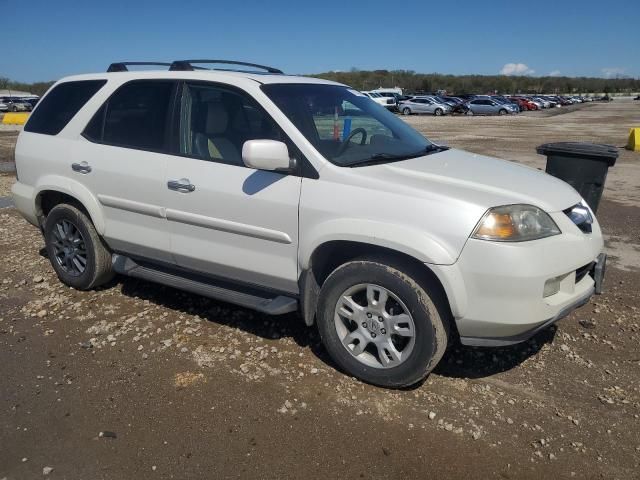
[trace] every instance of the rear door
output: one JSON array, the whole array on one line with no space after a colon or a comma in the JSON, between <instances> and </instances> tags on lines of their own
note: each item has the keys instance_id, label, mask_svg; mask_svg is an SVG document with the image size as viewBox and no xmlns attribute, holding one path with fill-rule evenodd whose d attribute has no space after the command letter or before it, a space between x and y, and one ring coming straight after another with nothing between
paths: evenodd
<instances>
[{"instance_id":1,"label":"rear door","mask_svg":"<svg viewBox=\"0 0 640 480\"><path fill-rule=\"evenodd\" d=\"M185 82L179 97L175 154L169 158L164 185L166 215L170 225L172 251L179 266L212 275L285 292L297 293L298 207L302 177L275 172L255 170L245 167L242 161L242 148L245 141L253 139L286 140L281 130L266 112L245 92L228 86L205 82Z\"/></svg>"},{"instance_id":2,"label":"rear door","mask_svg":"<svg viewBox=\"0 0 640 480\"><path fill-rule=\"evenodd\" d=\"M166 165L168 138L166 134L170 113L170 107L177 83L172 80L135 80L120 86L96 113L83 132L84 142L78 142L78 148L70 151L72 174L82 181L95 195L103 208L105 220L105 238L113 250L172 264L169 233L163 204L166 187Z\"/></svg>"}]
</instances>

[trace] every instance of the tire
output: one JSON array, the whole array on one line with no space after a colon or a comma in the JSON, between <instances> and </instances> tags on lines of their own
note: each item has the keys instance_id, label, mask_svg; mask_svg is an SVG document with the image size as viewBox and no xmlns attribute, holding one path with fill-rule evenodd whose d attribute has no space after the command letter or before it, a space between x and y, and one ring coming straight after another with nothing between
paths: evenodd
<instances>
[{"instance_id":1,"label":"tire","mask_svg":"<svg viewBox=\"0 0 640 480\"><path fill-rule=\"evenodd\" d=\"M408 108L403 108L402 113L404 115L411 115L411 110Z\"/></svg>"},{"instance_id":2,"label":"tire","mask_svg":"<svg viewBox=\"0 0 640 480\"><path fill-rule=\"evenodd\" d=\"M499 115L506 115L508 113L507 110L503 109L500 109L499 111Z\"/></svg>"},{"instance_id":3,"label":"tire","mask_svg":"<svg viewBox=\"0 0 640 480\"><path fill-rule=\"evenodd\" d=\"M17 108L16 106L12 106L11 108L11 112L17 112Z\"/></svg>"},{"instance_id":4,"label":"tire","mask_svg":"<svg viewBox=\"0 0 640 480\"><path fill-rule=\"evenodd\" d=\"M91 221L86 214L75 206L67 204L59 204L50 211L45 221L44 228L45 245L49 259L60 280L65 284L80 290L88 290L103 284L112 279L114 275L111 262L111 253L97 233Z\"/></svg>"},{"instance_id":5,"label":"tire","mask_svg":"<svg viewBox=\"0 0 640 480\"><path fill-rule=\"evenodd\" d=\"M382 387L397 388L411 386L424 379L440 361L447 347L448 327L446 314L441 314L436 305L440 303L434 288L425 287L409 275L411 268L391 266L375 259L361 259L344 264L332 272L321 287L317 312L318 327L324 345L331 357L343 371L365 382ZM369 288L373 299L377 296L377 305L370 300ZM380 307L383 296L382 291L386 292L386 298Z\"/></svg>"},{"instance_id":6,"label":"tire","mask_svg":"<svg viewBox=\"0 0 640 480\"><path fill-rule=\"evenodd\" d=\"M442 113L444 113L442 109L438 108L436 108L434 112L435 117L436 116L440 116L444 114Z\"/></svg>"},{"instance_id":7,"label":"tire","mask_svg":"<svg viewBox=\"0 0 640 480\"><path fill-rule=\"evenodd\" d=\"M470 109L464 114L468 116L473 116L474 114L472 110Z\"/></svg>"}]
</instances>

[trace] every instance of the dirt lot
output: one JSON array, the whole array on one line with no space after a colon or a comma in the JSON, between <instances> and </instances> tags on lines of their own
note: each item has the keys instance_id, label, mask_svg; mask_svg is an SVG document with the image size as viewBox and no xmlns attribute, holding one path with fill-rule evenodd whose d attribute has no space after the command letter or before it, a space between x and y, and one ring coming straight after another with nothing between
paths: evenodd
<instances>
[{"instance_id":1,"label":"dirt lot","mask_svg":"<svg viewBox=\"0 0 640 480\"><path fill-rule=\"evenodd\" d=\"M453 348L423 385L406 391L390 391L364 385L336 371L320 345L317 332L303 327L297 315L274 318L140 281L120 278L106 289L82 293L60 285L43 253L41 236L10 207L0 211L0 479L51 478L512 478L640 478L640 154L623 151L612 171L599 213L611 259L604 294L524 345L499 349ZM640 105L618 100L610 104L589 104L569 112L533 112L515 117L412 117L406 120L434 139L465 149L543 167L544 160L535 153L535 146L553 140L585 140L623 146L630 125L640 125ZM0 134L0 165L6 164L15 134ZM13 176L0 174L0 197L6 196Z\"/></svg>"}]
</instances>

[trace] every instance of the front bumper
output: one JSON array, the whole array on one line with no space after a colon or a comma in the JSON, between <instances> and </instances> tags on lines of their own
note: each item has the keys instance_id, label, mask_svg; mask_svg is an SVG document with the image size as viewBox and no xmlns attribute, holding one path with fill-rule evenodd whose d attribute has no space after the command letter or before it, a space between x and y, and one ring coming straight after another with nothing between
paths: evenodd
<instances>
[{"instance_id":1,"label":"front bumper","mask_svg":"<svg viewBox=\"0 0 640 480\"><path fill-rule=\"evenodd\" d=\"M564 307L552 318L542 323L531 329L516 335L503 337L459 337L462 345L484 347L497 347L513 345L526 341L539 332L551 326L561 319L567 316L574 310L586 304L595 292L595 288L593 286L572 303Z\"/></svg>"},{"instance_id":2,"label":"front bumper","mask_svg":"<svg viewBox=\"0 0 640 480\"><path fill-rule=\"evenodd\" d=\"M525 341L537 332L555 322L586 302L601 287L606 257L601 253L604 247L599 225L594 221L592 234L585 234L579 230L563 212L550 214L563 233L552 237L528 242L506 243L469 239L456 263L452 265L431 266L444 286L462 343L468 345L507 345ZM545 293L546 281L557 281L557 289Z\"/></svg>"}]
</instances>

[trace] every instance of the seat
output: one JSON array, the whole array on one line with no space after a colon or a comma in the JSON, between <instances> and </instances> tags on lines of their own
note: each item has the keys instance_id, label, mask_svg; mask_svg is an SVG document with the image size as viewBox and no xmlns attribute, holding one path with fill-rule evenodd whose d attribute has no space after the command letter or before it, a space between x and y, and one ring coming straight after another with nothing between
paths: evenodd
<instances>
[{"instance_id":1,"label":"seat","mask_svg":"<svg viewBox=\"0 0 640 480\"><path fill-rule=\"evenodd\" d=\"M205 121L204 132L199 132L194 135L194 151L199 157L210 159L237 166L244 166L239 150L228 137L229 115L224 106L220 103L208 103L207 112Z\"/></svg>"}]
</instances>

